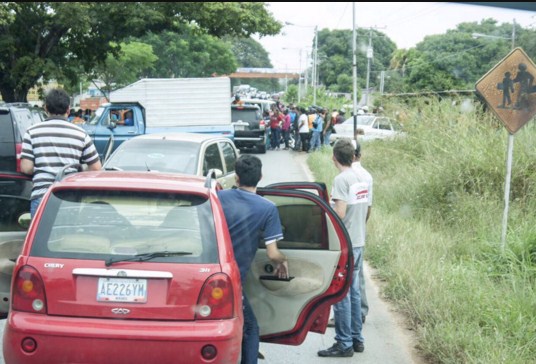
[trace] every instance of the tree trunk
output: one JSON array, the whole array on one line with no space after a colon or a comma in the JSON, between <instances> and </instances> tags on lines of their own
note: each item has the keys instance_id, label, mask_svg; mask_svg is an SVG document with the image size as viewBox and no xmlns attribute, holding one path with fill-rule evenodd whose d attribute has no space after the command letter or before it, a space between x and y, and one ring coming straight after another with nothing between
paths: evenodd
<instances>
[{"instance_id":1,"label":"tree trunk","mask_svg":"<svg viewBox=\"0 0 536 364\"><path fill-rule=\"evenodd\" d=\"M7 87L1 87L0 89L0 93L4 102L8 103L19 102L27 102L27 95L30 88L31 87L24 87L23 89L15 90L11 88Z\"/></svg>"},{"instance_id":2,"label":"tree trunk","mask_svg":"<svg viewBox=\"0 0 536 364\"><path fill-rule=\"evenodd\" d=\"M14 91L13 89L9 89L5 87L0 87L0 93L2 97L2 100L7 103L12 102L14 102L15 98Z\"/></svg>"}]
</instances>

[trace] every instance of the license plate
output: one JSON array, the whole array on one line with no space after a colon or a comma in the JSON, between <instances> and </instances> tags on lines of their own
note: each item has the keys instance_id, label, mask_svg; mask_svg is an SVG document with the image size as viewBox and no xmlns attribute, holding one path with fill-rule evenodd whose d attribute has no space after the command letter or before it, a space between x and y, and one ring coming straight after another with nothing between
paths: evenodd
<instances>
[{"instance_id":1,"label":"license plate","mask_svg":"<svg viewBox=\"0 0 536 364\"><path fill-rule=\"evenodd\" d=\"M245 130L245 126L241 125L235 125L234 127L235 131L243 131Z\"/></svg>"},{"instance_id":2,"label":"license plate","mask_svg":"<svg viewBox=\"0 0 536 364\"><path fill-rule=\"evenodd\" d=\"M97 301L106 302L122 302L145 303L147 300L147 280L145 279L106 278L101 277L98 282Z\"/></svg>"}]
</instances>

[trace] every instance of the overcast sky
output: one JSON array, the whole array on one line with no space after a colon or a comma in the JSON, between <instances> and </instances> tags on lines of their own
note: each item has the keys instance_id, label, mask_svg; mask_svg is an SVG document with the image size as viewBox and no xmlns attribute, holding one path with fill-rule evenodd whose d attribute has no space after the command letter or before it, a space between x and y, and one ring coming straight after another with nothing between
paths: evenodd
<instances>
[{"instance_id":1,"label":"overcast sky","mask_svg":"<svg viewBox=\"0 0 536 364\"><path fill-rule=\"evenodd\" d=\"M409 48L414 46L427 35L436 34L443 34L449 29L454 29L458 23L480 21L486 18L496 19L500 23L512 23L513 19L524 28L536 27L536 12L513 10L503 8L452 3L448 2L414 2L400 3L388 2L380 3L356 2L356 26L365 28L374 27L386 34L395 42L398 48ZM270 58L274 67L280 70L297 71L305 67L306 52L310 52L314 36L314 27L318 26L319 30L326 28L331 29L352 29L352 2L307 2L303 3L283 2L269 2L268 8L277 20L295 25L286 25L279 36L256 38L270 54ZM301 50L301 68L300 65L300 48Z\"/></svg>"}]
</instances>

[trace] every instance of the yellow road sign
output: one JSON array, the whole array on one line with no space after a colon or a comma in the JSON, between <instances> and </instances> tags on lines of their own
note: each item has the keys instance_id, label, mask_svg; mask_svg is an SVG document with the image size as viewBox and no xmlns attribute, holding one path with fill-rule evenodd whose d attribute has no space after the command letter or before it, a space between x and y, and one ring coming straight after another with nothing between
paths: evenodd
<instances>
[{"instance_id":1,"label":"yellow road sign","mask_svg":"<svg viewBox=\"0 0 536 364\"><path fill-rule=\"evenodd\" d=\"M536 66L521 48L516 48L482 77L476 84L476 91L484 98L488 105L511 133L513 134L535 116L536 112Z\"/></svg>"}]
</instances>

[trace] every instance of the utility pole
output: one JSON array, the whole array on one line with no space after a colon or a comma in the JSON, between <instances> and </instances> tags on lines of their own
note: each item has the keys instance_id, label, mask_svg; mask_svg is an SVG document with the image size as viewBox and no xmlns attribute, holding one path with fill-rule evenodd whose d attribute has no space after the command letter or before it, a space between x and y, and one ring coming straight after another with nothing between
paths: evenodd
<instances>
[{"instance_id":1,"label":"utility pole","mask_svg":"<svg viewBox=\"0 0 536 364\"><path fill-rule=\"evenodd\" d=\"M305 80L305 91L304 95L306 96L308 92L308 69L309 53L310 52L306 51L305 66L304 74Z\"/></svg>"},{"instance_id":2,"label":"utility pole","mask_svg":"<svg viewBox=\"0 0 536 364\"><path fill-rule=\"evenodd\" d=\"M298 88L298 104L300 104L301 98L301 92L302 74L302 49L299 49L299 69Z\"/></svg>"},{"instance_id":3,"label":"utility pole","mask_svg":"<svg viewBox=\"0 0 536 364\"><path fill-rule=\"evenodd\" d=\"M355 2L352 3L353 19L352 46L352 55L353 53L352 61L353 65L352 69L353 79L353 132L354 138L357 144L357 137L356 133L357 125L357 59L356 54L357 50L356 43L356 31L355 8Z\"/></svg>"},{"instance_id":4,"label":"utility pole","mask_svg":"<svg viewBox=\"0 0 536 364\"><path fill-rule=\"evenodd\" d=\"M318 37L317 28L315 25L315 43L313 53L313 76L312 80L313 86L313 104L316 105L316 95L317 81L316 83L317 75L317 64L318 60L317 56L318 50Z\"/></svg>"},{"instance_id":5,"label":"utility pole","mask_svg":"<svg viewBox=\"0 0 536 364\"><path fill-rule=\"evenodd\" d=\"M373 57L372 38L372 28L369 28L369 44L367 50L367 66L366 85L365 104L368 108L369 100L369 85L370 73L371 61Z\"/></svg>"}]
</instances>

